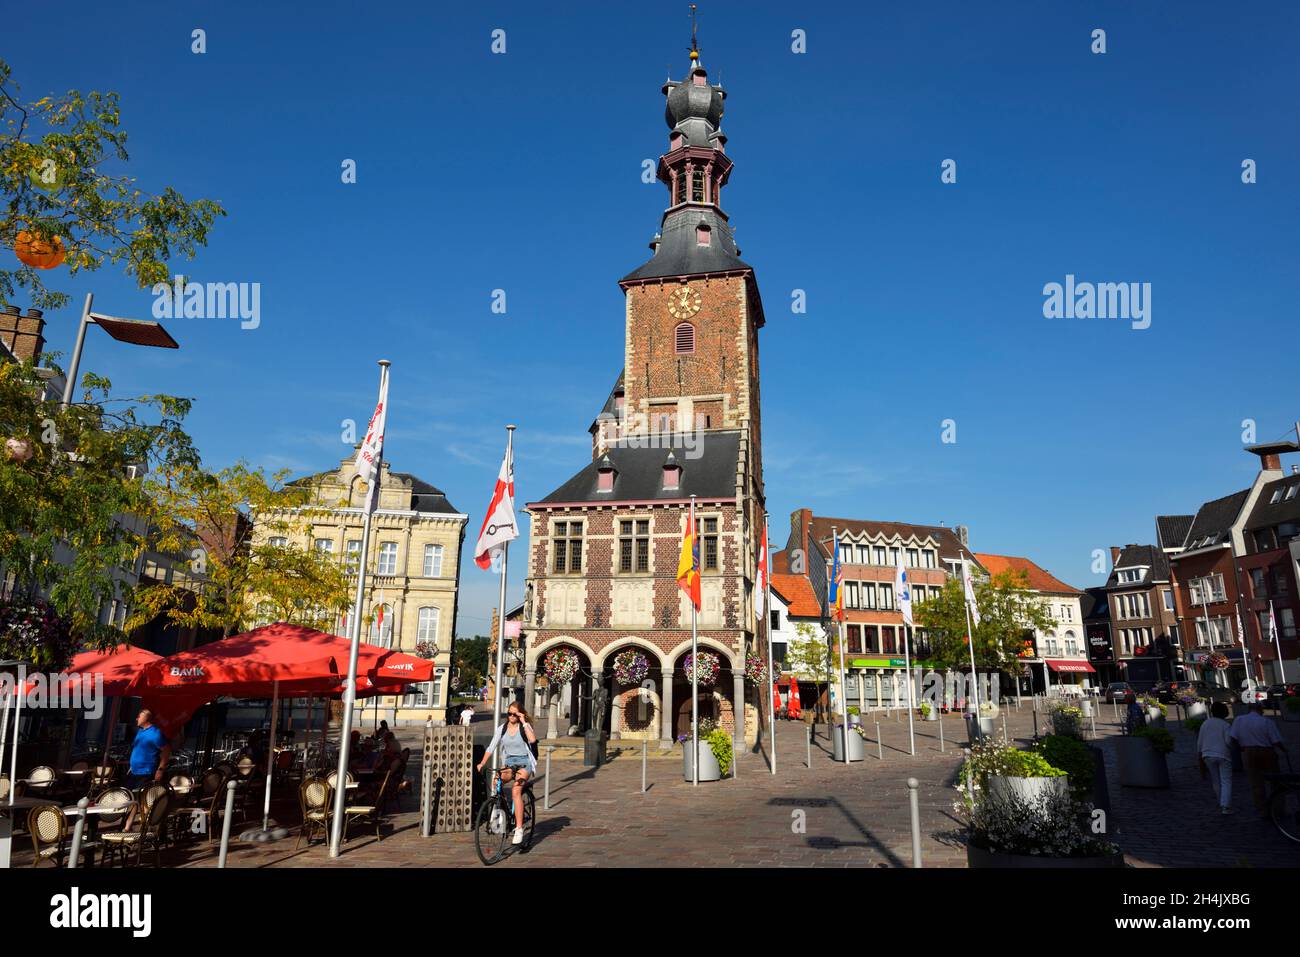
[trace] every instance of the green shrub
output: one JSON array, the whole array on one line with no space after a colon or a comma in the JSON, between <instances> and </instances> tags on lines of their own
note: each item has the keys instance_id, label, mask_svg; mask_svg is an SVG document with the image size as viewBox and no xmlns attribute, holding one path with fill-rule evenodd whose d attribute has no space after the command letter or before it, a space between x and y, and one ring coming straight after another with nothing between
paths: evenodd
<instances>
[{"instance_id":1,"label":"green shrub","mask_svg":"<svg viewBox=\"0 0 1300 957\"><path fill-rule=\"evenodd\" d=\"M1062 777L1066 772L1053 767L1038 752L1022 751L1010 746L989 743L974 746L971 750L971 758L963 763L959 771L959 779L963 787L967 786L968 780L973 772L975 784L982 788L986 786L989 776L1031 777Z\"/></svg>"},{"instance_id":2,"label":"green shrub","mask_svg":"<svg viewBox=\"0 0 1300 957\"><path fill-rule=\"evenodd\" d=\"M1207 719L1204 715L1195 717L1184 719L1182 723L1184 729L1193 733L1198 733L1201 727Z\"/></svg>"},{"instance_id":3,"label":"green shrub","mask_svg":"<svg viewBox=\"0 0 1300 957\"><path fill-rule=\"evenodd\" d=\"M733 746L731 738L725 731L719 728L712 731L701 738L702 743L707 743L719 764L722 775L726 776L731 769L733 758Z\"/></svg>"},{"instance_id":4,"label":"green shrub","mask_svg":"<svg viewBox=\"0 0 1300 957\"><path fill-rule=\"evenodd\" d=\"M849 706L847 709L847 713L852 716L860 715L860 710L859 706Z\"/></svg>"},{"instance_id":5,"label":"green shrub","mask_svg":"<svg viewBox=\"0 0 1300 957\"><path fill-rule=\"evenodd\" d=\"M1095 778L1095 766L1092 754L1087 745L1077 738L1061 735L1047 735L1038 743L1037 750L1050 765L1069 775L1071 789L1076 798L1083 798L1090 794Z\"/></svg>"},{"instance_id":6,"label":"green shrub","mask_svg":"<svg viewBox=\"0 0 1300 957\"><path fill-rule=\"evenodd\" d=\"M1167 729L1151 726L1147 726L1135 731L1134 736L1149 738L1157 753L1168 754L1174 750L1174 741L1172 735Z\"/></svg>"}]
</instances>

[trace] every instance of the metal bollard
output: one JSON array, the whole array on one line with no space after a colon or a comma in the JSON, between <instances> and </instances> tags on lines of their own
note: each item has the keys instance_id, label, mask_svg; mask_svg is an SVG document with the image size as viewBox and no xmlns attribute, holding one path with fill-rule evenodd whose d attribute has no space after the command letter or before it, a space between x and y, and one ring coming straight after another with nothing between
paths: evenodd
<instances>
[{"instance_id":1,"label":"metal bollard","mask_svg":"<svg viewBox=\"0 0 1300 957\"><path fill-rule=\"evenodd\" d=\"M648 742L643 740L642 769L642 780L641 793L645 794L647 786L647 766Z\"/></svg>"},{"instance_id":2,"label":"metal bollard","mask_svg":"<svg viewBox=\"0 0 1300 957\"><path fill-rule=\"evenodd\" d=\"M971 762L971 749L968 747L962 749L967 770L967 778L966 783L968 800L973 808L974 805L974 798L973 783L974 771Z\"/></svg>"},{"instance_id":3,"label":"metal bollard","mask_svg":"<svg viewBox=\"0 0 1300 957\"><path fill-rule=\"evenodd\" d=\"M922 868L918 791L919 783L917 779L913 777L907 780L907 786L909 790L909 799L911 822L912 852L912 868Z\"/></svg>"},{"instance_id":4,"label":"metal bollard","mask_svg":"<svg viewBox=\"0 0 1300 957\"><path fill-rule=\"evenodd\" d=\"M883 761L883 745L880 732L880 722L876 720L876 734L878 746L878 758Z\"/></svg>"},{"instance_id":5,"label":"metal bollard","mask_svg":"<svg viewBox=\"0 0 1300 957\"><path fill-rule=\"evenodd\" d=\"M1092 738L1095 740L1097 736L1095 724L1095 714L1090 714L1090 721Z\"/></svg>"},{"instance_id":6,"label":"metal bollard","mask_svg":"<svg viewBox=\"0 0 1300 957\"><path fill-rule=\"evenodd\" d=\"M1033 736L1036 740L1038 737L1038 720L1037 711L1035 710L1033 714Z\"/></svg>"},{"instance_id":7,"label":"metal bollard","mask_svg":"<svg viewBox=\"0 0 1300 957\"><path fill-rule=\"evenodd\" d=\"M946 746L944 734L944 728L943 715L941 711L938 718L940 745L941 753L946 753Z\"/></svg>"},{"instance_id":8,"label":"metal bollard","mask_svg":"<svg viewBox=\"0 0 1300 957\"><path fill-rule=\"evenodd\" d=\"M223 869L226 865L234 807L234 803L236 787L236 782L232 780L227 783L227 792L223 820L223 824L218 867Z\"/></svg>"},{"instance_id":9,"label":"metal bollard","mask_svg":"<svg viewBox=\"0 0 1300 957\"><path fill-rule=\"evenodd\" d=\"M738 779L738 767L741 750L733 747L732 768L732 779ZM742 743L743 741L743 734L742 736Z\"/></svg>"},{"instance_id":10,"label":"metal bollard","mask_svg":"<svg viewBox=\"0 0 1300 957\"><path fill-rule=\"evenodd\" d=\"M86 816L86 809L90 800L86 797L82 797L77 803L77 818L73 834L71 848L71 853L68 868L78 868Z\"/></svg>"},{"instance_id":11,"label":"metal bollard","mask_svg":"<svg viewBox=\"0 0 1300 957\"><path fill-rule=\"evenodd\" d=\"M811 747L813 730L811 726L809 726L809 731L807 739L807 767L811 769Z\"/></svg>"},{"instance_id":12,"label":"metal bollard","mask_svg":"<svg viewBox=\"0 0 1300 957\"><path fill-rule=\"evenodd\" d=\"M549 786L551 762L551 755L553 750L553 746L548 746L546 756L546 768L544 786L544 810L550 810L549 799Z\"/></svg>"},{"instance_id":13,"label":"metal bollard","mask_svg":"<svg viewBox=\"0 0 1300 957\"><path fill-rule=\"evenodd\" d=\"M1005 709L1001 715L1002 719L1002 725L1004 744L1006 746L1009 742Z\"/></svg>"}]
</instances>

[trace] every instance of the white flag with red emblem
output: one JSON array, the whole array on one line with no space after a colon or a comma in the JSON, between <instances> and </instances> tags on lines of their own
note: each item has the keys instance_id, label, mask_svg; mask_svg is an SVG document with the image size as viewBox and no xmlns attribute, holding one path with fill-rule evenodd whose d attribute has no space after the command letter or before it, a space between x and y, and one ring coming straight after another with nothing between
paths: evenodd
<instances>
[{"instance_id":1,"label":"white flag with red emblem","mask_svg":"<svg viewBox=\"0 0 1300 957\"><path fill-rule=\"evenodd\" d=\"M499 553L507 543L519 537L513 502L514 489L512 453L508 446L475 549L475 561L483 570L492 567L495 553Z\"/></svg>"},{"instance_id":2,"label":"white flag with red emblem","mask_svg":"<svg viewBox=\"0 0 1300 957\"><path fill-rule=\"evenodd\" d=\"M757 614L761 616L764 611L766 593L768 578L768 544L767 527L765 521L758 558L758 579L755 600Z\"/></svg>"},{"instance_id":3,"label":"white flag with red emblem","mask_svg":"<svg viewBox=\"0 0 1300 957\"><path fill-rule=\"evenodd\" d=\"M355 462L355 474L368 485L366 508L367 512L373 511L378 501L377 491L386 425L386 418L388 402L388 373L386 367L383 372L378 401L368 425L366 435L358 450Z\"/></svg>"},{"instance_id":4,"label":"white flag with red emblem","mask_svg":"<svg viewBox=\"0 0 1300 957\"><path fill-rule=\"evenodd\" d=\"M969 609L974 628L978 627L980 623L980 616L974 588L974 582L968 561L963 557L961 565L962 570L964 597Z\"/></svg>"}]
</instances>

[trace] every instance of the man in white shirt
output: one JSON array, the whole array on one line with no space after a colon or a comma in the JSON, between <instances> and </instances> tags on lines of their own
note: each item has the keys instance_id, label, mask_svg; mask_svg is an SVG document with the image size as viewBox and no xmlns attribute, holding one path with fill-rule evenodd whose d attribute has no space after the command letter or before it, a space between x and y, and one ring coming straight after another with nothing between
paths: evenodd
<instances>
[{"instance_id":1,"label":"man in white shirt","mask_svg":"<svg viewBox=\"0 0 1300 957\"><path fill-rule=\"evenodd\" d=\"M472 706L467 705L461 710L459 722L461 726L466 727L470 726L473 719L474 711Z\"/></svg>"},{"instance_id":2,"label":"man in white shirt","mask_svg":"<svg viewBox=\"0 0 1300 957\"><path fill-rule=\"evenodd\" d=\"M1278 753L1287 753L1275 721L1264 716L1262 704L1257 702L1251 705L1248 713L1238 718L1232 723L1230 737L1238 743L1242 750L1243 760L1251 787L1253 800L1261 817L1268 818L1269 814L1265 775L1278 771Z\"/></svg>"}]
</instances>

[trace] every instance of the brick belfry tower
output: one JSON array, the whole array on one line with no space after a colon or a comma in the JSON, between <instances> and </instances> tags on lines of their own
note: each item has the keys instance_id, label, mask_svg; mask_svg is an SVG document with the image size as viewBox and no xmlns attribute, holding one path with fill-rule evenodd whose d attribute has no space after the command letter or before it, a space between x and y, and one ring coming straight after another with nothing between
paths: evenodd
<instances>
[{"instance_id":1,"label":"brick belfry tower","mask_svg":"<svg viewBox=\"0 0 1300 957\"><path fill-rule=\"evenodd\" d=\"M721 198L733 167L720 126L726 93L709 79L693 43L688 74L663 86L670 143L657 168L669 199L648 261L619 281L625 296L625 365L590 431L592 461L550 495L528 505L531 533L523 624L526 649L523 697L526 706L546 709L552 737L599 726L613 738L656 740L665 748L690 727L691 701L683 664L691 642L691 608L674 579L692 495L701 537L702 605L698 622L699 646L720 659L717 682L701 692L700 716L713 718L740 743L756 740L759 695L743 678L745 652L766 639L754 606L757 552L765 508L761 464L758 335L764 315L753 270L741 260ZM564 682L546 677L548 654L567 647L578 658L579 674Z\"/></svg>"}]
</instances>

